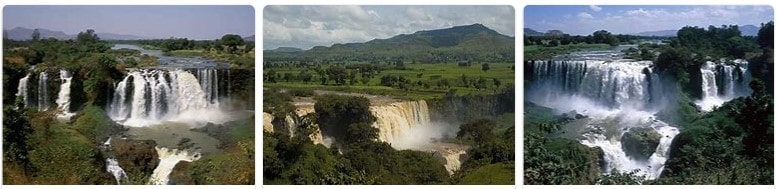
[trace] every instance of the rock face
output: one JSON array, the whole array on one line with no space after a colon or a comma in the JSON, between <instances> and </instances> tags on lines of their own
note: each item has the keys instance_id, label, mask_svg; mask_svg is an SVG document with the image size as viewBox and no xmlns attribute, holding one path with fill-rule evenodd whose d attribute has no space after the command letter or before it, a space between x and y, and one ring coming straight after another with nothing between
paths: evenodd
<instances>
[{"instance_id":1,"label":"rock face","mask_svg":"<svg viewBox=\"0 0 777 189\"><path fill-rule=\"evenodd\" d=\"M176 164L176 165L170 175L170 180L168 184L175 185L192 185L196 184L193 178L188 173L192 166L192 162L189 162L183 161Z\"/></svg>"},{"instance_id":2,"label":"rock face","mask_svg":"<svg viewBox=\"0 0 777 189\"><path fill-rule=\"evenodd\" d=\"M273 116L270 114L266 112L263 112L263 127L264 131L271 132L273 132L273 123L272 125Z\"/></svg>"},{"instance_id":3,"label":"rock face","mask_svg":"<svg viewBox=\"0 0 777 189\"><path fill-rule=\"evenodd\" d=\"M655 152L656 148L660 144L661 135L657 132L651 128L632 128L622 136L621 140L623 145L622 147L627 156L639 160L648 160L651 155Z\"/></svg>"},{"instance_id":4,"label":"rock face","mask_svg":"<svg viewBox=\"0 0 777 189\"><path fill-rule=\"evenodd\" d=\"M120 166L126 171L127 175L131 178L143 175L144 176L150 175L159 163L159 159L156 150L155 151L156 142L152 140L143 140L121 139L113 139L111 146L112 151L116 153L115 156Z\"/></svg>"}]
</instances>

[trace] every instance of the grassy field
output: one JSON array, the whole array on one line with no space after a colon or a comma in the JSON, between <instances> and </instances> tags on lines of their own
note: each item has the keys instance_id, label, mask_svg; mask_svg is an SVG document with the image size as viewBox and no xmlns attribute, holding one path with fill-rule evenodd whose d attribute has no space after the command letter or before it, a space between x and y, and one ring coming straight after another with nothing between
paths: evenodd
<instances>
[{"instance_id":1,"label":"grassy field","mask_svg":"<svg viewBox=\"0 0 777 189\"><path fill-rule=\"evenodd\" d=\"M284 88L303 89L326 90L365 93L379 95L386 95L404 99L425 99L438 98L443 96L451 89L455 90L456 95L485 94L493 94L509 86L513 86L515 79L515 73L510 67L514 65L510 63L493 63L489 64L490 69L486 71L481 70L483 64L473 64L468 67L461 67L456 64L451 63L449 64L405 64L406 69L402 70L396 69L385 70L370 78L366 85L361 81L361 77L357 76L357 82L352 85L346 84L341 86L335 85L330 81L328 85L321 85L317 75L313 74L314 78L311 82L305 83L301 81L294 81L286 82L280 77L275 84L265 80L264 87L273 88ZM396 88L384 86L380 86L380 78L387 75L402 76L412 81L413 85L410 90L406 91ZM465 75L470 80L476 80L482 77L486 80L487 86L485 89L477 89L473 87L462 87L458 86L461 80L461 75ZM301 69L297 68L270 68L282 76L286 73L290 73L296 76L300 73ZM451 88L439 87L435 84L442 79L447 79L451 84ZM419 80L427 83L431 86L427 88L415 84ZM500 81L501 85L497 88L494 84L493 79L495 78ZM263 71L266 73L271 69L267 68Z\"/></svg>"},{"instance_id":2,"label":"grassy field","mask_svg":"<svg viewBox=\"0 0 777 189\"><path fill-rule=\"evenodd\" d=\"M476 169L462 178L459 184L492 184L507 185L511 185L515 183L514 178L514 172L515 168L514 164L498 163L484 166Z\"/></svg>"},{"instance_id":3,"label":"grassy field","mask_svg":"<svg viewBox=\"0 0 777 189\"><path fill-rule=\"evenodd\" d=\"M567 45L561 45L552 47L548 47L540 45L534 45L524 46L524 60L534 60L547 59L551 58L556 55L561 54L567 53L575 51L586 50L598 50L610 48L610 45L606 44L571 44Z\"/></svg>"},{"instance_id":4,"label":"grassy field","mask_svg":"<svg viewBox=\"0 0 777 189\"><path fill-rule=\"evenodd\" d=\"M246 52L242 52L237 54L232 54L224 52L211 50L206 50L199 49L195 50L178 50L166 52L165 53L166 56L181 57L203 57L211 59L222 62L228 63L239 68L254 68L255 51ZM148 46L147 44L144 48Z\"/></svg>"}]
</instances>

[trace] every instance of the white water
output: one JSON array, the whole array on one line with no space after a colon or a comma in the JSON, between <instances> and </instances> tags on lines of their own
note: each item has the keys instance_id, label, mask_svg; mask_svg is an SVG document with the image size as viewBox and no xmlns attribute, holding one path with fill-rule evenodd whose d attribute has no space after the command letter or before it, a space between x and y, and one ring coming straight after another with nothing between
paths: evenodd
<instances>
[{"instance_id":1,"label":"white water","mask_svg":"<svg viewBox=\"0 0 777 189\"><path fill-rule=\"evenodd\" d=\"M19 82L16 95L18 97L22 97L25 109L27 107L28 107L30 102L29 97L28 85L28 81L31 74L28 73L27 75L19 80Z\"/></svg>"},{"instance_id":2,"label":"white water","mask_svg":"<svg viewBox=\"0 0 777 189\"><path fill-rule=\"evenodd\" d=\"M128 179L128 177L124 170L120 167L116 159L114 158L107 158L106 161L106 170L111 173L114 177L116 181L116 182L119 186L121 182L121 179Z\"/></svg>"},{"instance_id":3,"label":"white water","mask_svg":"<svg viewBox=\"0 0 777 189\"><path fill-rule=\"evenodd\" d=\"M151 125L167 121L174 121L195 124L203 124L210 122L219 124L228 121L228 116L218 108L218 92L210 89L219 82L211 81L199 81L193 74L179 69L174 71L158 70L139 70L131 71L127 77L117 84L113 100L109 108L110 118L124 125L139 127ZM203 80L211 80L215 77L205 76ZM216 72L215 71L205 71L205 73ZM211 90L209 93L203 89ZM207 84L205 87L201 83Z\"/></svg>"},{"instance_id":4,"label":"white water","mask_svg":"<svg viewBox=\"0 0 777 189\"><path fill-rule=\"evenodd\" d=\"M695 103L704 111L708 112L728 101L741 96L747 95L749 92L747 85L749 82L749 73L746 68L748 63L740 59L733 61L733 64L717 63L708 60L701 68L702 78L702 99L695 101ZM742 74L742 76L738 76L737 72ZM725 60L721 60L720 62L725 62Z\"/></svg>"},{"instance_id":5,"label":"white water","mask_svg":"<svg viewBox=\"0 0 777 189\"><path fill-rule=\"evenodd\" d=\"M626 172L639 169L638 174L642 175L649 179L655 179L659 177L668 156L668 149L674 137L679 134L679 130L655 118L656 108L663 94L657 74L653 73L650 67L653 63L649 61L636 61L624 59L618 59L620 53L594 53L588 54L582 52L570 55L563 61L538 61L532 64L532 88L527 91L527 98L531 101L544 106L553 108L557 114L566 113L573 111L580 112L590 118L585 120L585 128L579 133L582 137L580 143L590 147L600 147L604 153L605 167L604 173L608 174L611 169ZM651 128L660 134L661 138L655 152L646 160L638 160L625 153L620 140L624 133L635 127Z\"/></svg>"},{"instance_id":6,"label":"white water","mask_svg":"<svg viewBox=\"0 0 777 189\"><path fill-rule=\"evenodd\" d=\"M414 135L417 139L424 140L428 140L428 137L417 136L422 133L411 133L410 130L416 127L421 127L430 126L431 124L428 107L425 101L408 101L406 102L396 102L386 105L371 106L370 110L377 119L373 126L379 129L379 140L394 144L401 142L400 138L405 139L411 139Z\"/></svg>"},{"instance_id":7,"label":"white water","mask_svg":"<svg viewBox=\"0 0 777 189\"><path fill-rule=\"evenodd\" d=\"M107 157L106 160L106 171L107 171L113 175L116 181L117 185L120 185L122 179L129 179L128 176L124 170L120 166L116 158L114 157ZM110 148L110 142L112 138L113 137L109 137L100 147L104 150L109 150Z\"/></svg>"},{"instance_id":8,"label":"white water","mask_svg":"<svg viewBox=\"0 0 777 189\"><path fill-rule=\"evenodd\" d=\"M70 99L71 85L72 77L68 71L64 70L60 70L60 78L62 83L60 86L60 90L58 94L58 98L55 100L58 106L58 110L60 111L57 115L58 118L63 119L68 119L76 114L70 112L70 103L71 103Z\"/></svg>"},{"instance_id":9,"label":"white water","mask_svg":"<svg viewBox=\"0 0 777 189\"><path fill-rule=\"evenodd\" d=\"M651 61L607 60L572 60L568 61L536 61L533 74L538 85L538 90L544 91L533 97L548 100L555 99L562 96L572 94L577 95L591 99L604 106L615 108L623 106L642 107L650 102L654 88L658 88L658 83L654 83L655 86L651 86L648 80L648 74L652 77L657 77L654 73L643 73L647 69L649 72Z\"/></svg>"},{"instance_id":10,"label":"white water","mask_svg":"<svg viewBox=\"0 0 777 189\"><path fill-rule=\"evenodd\" d=\"M38 87L38 94L37 98L38 106L38 111L45 111L49 109L50 105L48 93L48 77L46 72L41 72L39 76Z\"/></svg>"},{"instance_id":11,"label":"white water","mask_svg":"<svg viewBox=\"0 0 777 189\"><path fill-rule=\"evenodd\" d=\"M461 166L463 159L460 158L466 154L466 148L458 148L460 147L449 148L443 147L443 149L438 149L434 154L443 160L445 161L444 166L450 175L454 174L456 170L459 170Z\"/></svg>"},{"instance_id":12,"label":"white water","mask_svg":"<svg viewBox=\"0 0 777 189\"><path fill-rule=\"evenodd\" d=\"M200 159L201 155L197 152L193 153L187 150L170 149L164 148L155 147L160 159L159 165L155 169L150 177L149 184L158 185L163 185L168 184L169 180L169 176L176 164L181 161L191 162Z\"/></svg>"}]
</instances>

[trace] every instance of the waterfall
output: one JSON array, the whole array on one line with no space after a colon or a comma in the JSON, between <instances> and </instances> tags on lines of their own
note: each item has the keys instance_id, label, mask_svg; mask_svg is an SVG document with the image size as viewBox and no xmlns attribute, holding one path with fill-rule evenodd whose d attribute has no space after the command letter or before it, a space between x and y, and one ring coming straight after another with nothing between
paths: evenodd
<instances>
[{"instance_id":1,"label":"waterfall","mask_svg":"<svg viewBox=\"0 0 777 189\"><path fill-rule=\"evenodd\" d=\"M64 70L60 70L60 78L62 83L60 86L60 90L58 94L58 98L56 100L60 113L57 114L57 117L61 119L68 119L75 114L70 112L70 103L71 103L70 99L71 85L72 77L68 71Z\"/></svg>"},{"instance_id":2,"label":"waterfall","mask_svg":"<svg viewBox=\"0 0 777 189\"><path fill-rule=\"evenodd\" d=\"M128 177L125 171L119 166L118 161L114 158L107 158L106 161L106 170L113 175L116 181L117 185L120 185L121 178L128 179Z\"/></svg>"},{"instance_id":3,"label":"waterfall","mask_svg":"<svg viewBox=\"0 0 777 189\"><path fill-rule=\"evenodd\" d=\"M702 109L702 110L708 112L713 110L713 108L721 105L725 102L737 97L746 95L750 93L748 85L750 78L749 73L746 68L748 63L744 60L738 59L733 61L733 64L726 64L725 60L721 60L719 64L708 60L701 68L702 78L702 98L694 102Z\"/></svg>"},{"instance_id":4,"label":"waterfall","mask_svg":"<svg viewBox=\"0 0 777 189\"><path fill-rule=\"evenodd\" d=\"M218 108L219 101L218 96L219 98L219 81L218 70L212 69L198 69L197 72L197 77L205 93L205 98L208 102L217 106Z\"/></svg>"},{"instance_id":5,"label":"waterfall","mask_svg":"<svg viewBox=\"0 0 777 189\"><path fill-rule=\"evenodd\" d=\"M447 170L450 175L454 174L456 170L459 170L462 162L466 160L462 158L466 153L467 149L461 148L443 148L433 152L434 156L439 159L443 160L445 169Z\"/></svg>"},{"instance_id":6,"label":"waterfall","mask_svg":"<svg viewBox=\"0 0 777 189\"><path fill-rule=\"evenodd\" d=\"M640 107L650 104L651 98L658 95L651 95L652 89L659 88L658 83L650 83L652 79L648 79L659 77L655 74L651 73L649 67L652 62L646 61L614 61L592 60L570 60L568 61L536 61L531 63L533 68L532 73L535 82L534 90L541 90L540 95L548 100L552 100L564 95L577 95L595 100L599 104L613 108L619 108L625 105Z\"/></svg>"},{"instance_id":7,"label":"waterfall","mask_svg":"<svg viewBox=\"0 0 777 189\"><path fill-rule=\"evenodd\" d=\"M197 71L198 75L203 74L199 79L189 72L178 69L173 71L163 70L132 70L122 81L115 85L115 91L109 109L110 115L112 119L128 126L145 126L162 121L174 121L178 120L200 122L211 122L218 123L221 117L225 117L218 110L218 94L212 90L217 87L215 77L204 76L210 73L215 76L216 70L210 69L206 71Z\"/></svg>"},{"instance_id":8,"label":"waterfall","mask_svg":"<svg viewBox=\"0 0 777 189\"><path fill-rule=\"evenodd\" d=\"M177 163L181 161L191 162L197 160L201 157L200 153L196 152L193 153L186 150L173 149L169 149L162 147L155 147L160 160L159 164L154 170L149 180L149 184L158 185L163 185L168 184L169 180L169 176L172 171Z\"/></svg>"},{"instance_id":9,"label":"waterfall","mask_svg":"<svg viewBox=\"0 0 777 189\"><path fill-rule=\"evenodd\" d=\"M113 175L116 181L117 185L120 185L122 179L129 179L128 176L124 170L120 166L117 159L112 155L107 155L110 156L106 158L106 171L107 171ZM113 137L109 137L100 147L100 149L104 152L109 150L110 148L110 142L112 138Z\"/></svg>"},{"instance_id":10,"label":"waterfall","mask_svg":"<svg viewBox=\"0 0 777 189\"><path fill-rule=\"evenodd\" d=\"M581 144L591 147L599 147L603 150L605 163L603 171L607 174L613 169L620 171L631 171L639 168L639 174L644 176L648 179L658 179L668 157L668 149L674 137L679 134L679 130L655 118L656 109L660 104L663 91L658 74L652 72L652 61L636 61L625 59L618 59L617 53L613 55L598 53L594 54L578 53L560 60L550 61L534 61L527 63L531 74L529 87L526 94L529 100L541 105L553 108L556 114L572 112L580 112L590 118L574 121L584 123L578 139ZM637 158L636 154L629 154L625 152L621 137L634 128L650 128L661 136L655 151L646 159ZM715 91L714 80L703 84L706 91ZM712 73L704 72L702 76L707 77Z\"/></svg>"},{"instance_id":11,"label":"waterfall","mask_svg":"<svg viewBox=\"0 0 777 189\"><path fill-rule=\"evenodd\" d=\"M396 142L399 138L409 134L408 132L414 127L423 126L430 126L430 120L429 111L425 101L409 101L405 102L396 102L386 105L371 106L370 110L377 119L373 126L379 129L379 140L391 143Z\"/></svg>"},{"instance_id":12,"label":"waterfall","mask_svg":"<svg viewBox=\"0 0 777 189\"><path fill-rule=\"evenodd\" d=\"M18 97L22 97L23 102L24 104L24 108L26 108L28 107L30 103L28 87L28 81L31 74L28 73L25 77L21 78L19 81L18 87L16 95Z\"/></svg>"},{"instance_id":13,"label":"waterfall","mask_svg":"<svg viewBox=\"0 0 777 189\"><path fill-rule=\"evenodd\" d=\"M38 85L38 93L37 97L38 107L38 111L45 111L49 109L50 105L48 94L48 77L46 72L41 72L39 76Z\"/></svg>"}]
</instances>

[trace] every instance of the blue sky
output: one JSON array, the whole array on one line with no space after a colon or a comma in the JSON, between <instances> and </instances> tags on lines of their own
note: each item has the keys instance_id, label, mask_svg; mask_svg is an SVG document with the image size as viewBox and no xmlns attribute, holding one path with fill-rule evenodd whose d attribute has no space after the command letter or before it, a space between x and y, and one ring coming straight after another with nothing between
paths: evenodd
<instances>
[{"instance_id":1,"label":"blue sky","mask_svg":"<svg viewBox=\"0 0 777 189\"><path fill-rule=\"evenodd\" d=\"M602 29L615 33L624 34L630 34L647 31L668 30L675 30L687 25L706 27L710 25L720 26L733 24L740 25L753 25L758 26L762 23L774 20L772 7L768 6L681 6L677 5L659 6L599 6L591 5L565 6L526 6L524 10L524 26L542 32L554 29L561 30L566 33L583 35L587 35Z\"/></svg>"},{"instance_id":2,"label":"blue sky","mask_svg":"<svg viewBox=\"0 0 777 189\"><path fill-rule=\"evenodd\" d=\"M308 49L314 46L328 46L338 43L365 42L376 38L381 39L392 37L396 35L412 33L417 31L447 28L460 25L468 25L478 23L482 24L504 35L515 36L515 11L512 6L373 6L270 6L264 7L263 24L264 49L274 49L280 47L295 47L303 49Z\"/></svg>"},{"instance_id":3,"label":"blue sky","mask_svg":"<svg viewBox=\"0 0 777 189\"><path fill-rule=\"evenodd\" d=\"M43 28L58 31L62 31L68 34L76 34L87 29L94 29L99 33L110 33L134 35L145 37L161 38L176 37L184 37L192 39L216 39L228 33L238 34L244 36L254 35L255 23L254 9L250 6L128 6L10 6L4 6L3 29L11 29L15 27L36 28Z\"/></svg>"}]
</instances>

